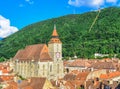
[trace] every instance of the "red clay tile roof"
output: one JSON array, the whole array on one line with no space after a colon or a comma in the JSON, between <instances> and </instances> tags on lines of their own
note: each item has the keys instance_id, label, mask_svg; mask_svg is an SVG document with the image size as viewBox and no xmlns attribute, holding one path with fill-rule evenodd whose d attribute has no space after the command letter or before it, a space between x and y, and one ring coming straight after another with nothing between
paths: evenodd
<instances>
[{"instance_id":1,"label":"red clay tile roof","mask_svg":"<svg viewBox=\"0 0 120 89\"><path fill-rule=\"evenodd\" d=\"M114 62L98 62L94 63L91 67L95 69L115 69L116 68L113 63Z\"/></svg>"},{"instance_id":2,"label":"red clay tile roof","mask_svg":"<svg viewBox=\"0 0 120 89\"><path fill-rule=\"evenodd\" d=\"M8 82L9 86L14 87L9 89L18 89L18 84L16 82L12 81L13 82Z\"/></svg>"},{"instance_id":3,"label":"red clay tile roof","mask_svg":"<svg viewBox=\"0 0 120 89\"><path fill-rule=\"evenodd\" d=\"M75 89L74 83L73 85L71 82L72 81L67 81L65 84L65 85L67 88L65 89Z\"/></svg>"},{"instance_id":4,"label":"red clay tile roof","mask_svg":"<svg viewBox=\"0 0 120 89\"><path fill-rule=\"evenodd\" d=\"M47 61L52 61L49 54L46 52L44 53L42 53L40 57L40 61L42 62Z\"/></svg>"},{"instance_id":5,"label":"red clay tile roof","mask_svg":"<svg viewBox=\"0 0 120 89\"><path fill-rule=\"evenodd\" d=\"M65 66L69 65L71 63L68 61L64 61L63 64Z\"/></svg>"},{"instance_id":6,"label":"red clay tile roof","mask_svg":"<svg viewBox=\"0 0 120 89\"><path fill-rule=\"evenodd\" d=\"M76 75L71 73L68 73L70 74L66 74L64 77L64 80L75 80Z\"/></svg>"},{"instance_id":7,"label":"red clay tile roof","mask_svg":"<svg viewBox=\"0 0 120 89\"><path fill-rule=\"evenodd\" d=\"M12 75L0 75L0 79L3 81L1 82L5 81L9 81L14 79L14 76Z\"/></svg>"},{"instance_id":8,"label":"red clay tile roof","mask_svg":"<svg viewBox=\"0 0 120 89\"><path fill-rule=\"evenodd\" d=\"M79 85L84 85L84 82L79 80L74 80L72 81L66 81L65 85L67 88L65 89L77 89L81 86Z\"/></svg>"},{"instance_id":9,"label":"red clay tile roof","mask_svg":"<svg viewBox=\"0 0 120 89\"><path fill-rule=\"evenodd\" d=\"M12 81L6 83L10 84L7 86L9 87L4 88L7 89L18 89L18 84L16 82Z\"/></svg>"},{"instance_id":10,"label":"red clay tile roof","mask_svg":"<svg viewBox=\"0 0 120 89\"><path fill-rule=\"evenodd\" d=\"M120 72L118 71L114 72L113 72L106 74L101 74L100 78L103 79L109 79L120 76Z\"/></svg>"},{"instance_id":11,"label":"red clay tile roof","mask_svg":"<svg viewBox=\"0 0 120 89\"><path fill-rule=\"evenodd\" d=\"M64 80L66 81L65 85L68 89L75 89L81 86L80 85L84 85L85 81L89 73L89 72L78 72L77 74L74 74L72 71L71 73L67 74L64 76ZM77 87L75 88L75 87Z\"/></svg>"},{"instance_id":12,"label":"red clay tile roof","mask_svg":"<svg viewBox=\"0 0 120 89\"><path fill-rule=\"evenodd\" d=\"M30 85L30 84L27 80L23 80L23 81L20 82L22 83L18 83L18 88L21 88L19 89L24 88L25 88L25 87Z\"/></svg>"},{"instance_id":13,"label":"red clay tile roof","mask_svg":"<svg viewBox=\"0 0 120 89\"><path fill-rule=\"evenodd\" d=\"M34 89L30 86L27 86L23 89Z\"/></svg>"},{"instance_id":14,"label":"red clay tile roof","mask_svg":"<svg viewBox=\"0 0 120 89\"><path fill-rule=\"evenodd\" d=\"M100 82L98 81L96 81L93 86L94 86L94 89L99 89L100 87Z\"/></svg>"},{"instance_id":15,"label":"red clay tile roof","mask_svg":"<svg viewBox=\"0 0 120 89\"><path fill-rule=\"evenodd\" d=\"M58 36L58 34L56 30L56 28L54 28L52 35L53 36Z\"/></svg>"},{"instance_id":16,"label":"red clay tile roof","mask_svg":"<svg viewBox=\"0 0 120 89\"><path fill-rule=\"evenodd\" d=\"M9 73L11 71L10 68L9 64L0 64L0 71L4 74L5 73Z\"/></svg>"},{"instance_id":17,"label":"red clay tile roof","mask_svg":"<svg viewBox=\"0 0 120 89\"><path fill-rule=\"evenodd\" d=\"M30 78L30 81L29 82L25 80L23 81L21 81L23 82L18 85L18 88L23 89L28 89L25 87L29 87L30 88L31 86L31 89L43 89L44 83L45 85L46 78L43 78L34 77Z\"/></svg>"},{"instance_id":18,"label":"red clay tile roof","mask_svg":"<svg viewBox=\"0 0 120 89\"><path fill-rule=\"evenodd\" d=\"M87 77L90 72L83 72L79 73L76 77L76 81L77 80L85 81Z\"/></svg>"},{"instance_id":19,"label":"red clay tile roof","mask_svg":"<svg viewBox=\"0 0 120 89\"><path fill-rule=\"evenodd\" d=\"M55 26L52 34L52 37L49 42L50 43L62 43L59 38L58 34L56 30L56 28Z\"/></svg>"},{"instance_id":20,"label":"red clay tile roof","mask_svg":"<svg viewBox=\"0 0 120 89\"><path fill-rule=\"evenodd\" d=\"M0 78L0 83L3 82L4 82L2 78Z\"/></svg>"},{"instance_id":21,"label":"red clay tile roof","mask_svg":"<svg viewBox=\"0 0 120 89\"><path fill-rule=\"evenodd\" d=\"M69 61L67 65L66 63L66 66L75 67L88 67L92 65L87 61L89 60L84 60L76 59L78 60L74 60L74 61L70 63Z\"/></svg>"},{"instance_id":22,"label":"red clay tile roof","mask_svg":"<svg viewBox=\"0 0 120 89\"><path fill-rule=\"evenodd\" d=\"M70 72L76 75L80 73L80 71L78 70L73 70Z\"/></svg>"},{"instance_id":23,"label":"red clay tile roof","mask_svg":"<svg viewBox=\"0 0 120 89\"><path fill-rule=\"evenodd\" d=\"M38 61L52 61L52 60L48 52L48 48L47 48L46 44L34 44L36 45L31 45L26 47L25 49L21 50L19 50L16 54L13 59L15 60L19 59L17 60L23 61L27 61L31 60Z\"/></svg>"}]
</instances>

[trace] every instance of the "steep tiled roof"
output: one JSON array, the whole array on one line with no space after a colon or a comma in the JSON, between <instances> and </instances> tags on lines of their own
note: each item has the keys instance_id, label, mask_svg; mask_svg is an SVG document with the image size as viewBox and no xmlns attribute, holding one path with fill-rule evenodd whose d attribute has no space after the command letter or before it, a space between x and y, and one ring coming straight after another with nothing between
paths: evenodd
<instances>
[{"instance_id":1,"label":"steep tiled roof","mask_svg":"<svg viewBox=\"0 0 120 89\"><path fill-rule=\"evenodd\" d=\"M12 81L6 83L8 83L8 86L5 88L3 89L18 89L18 86L16 82Z\"/></svg>"},{"instance_id":2,"label":"steep tiled roof","mask_svg":"<svg viewBox=\"0 0 120 89\"><path fill-rule=\"evenodd\" d=\"M76 75L77 75L81 72L78 70L73 70L70 72Z\"/></svg>"},{"instance_id":3,"label":"steep tiled roof","mask_svg":"<svg viewBox=\"0 0 120 89\"><path fill-rule=\"evenodd\" d=\"M26 80L24 80L20 83L18 83L18 88L25 88L25 87L30 85L30 83Z\"/></svg>"},{"instance_id":4,"label":"steep tiled roof","mask_svg":"<svg viewBox=\"0 0 120 89\"><path fill-rule=\"evenodd\" d=\"M4 79L0 78L0 83L4 81L2 80Z\"/></svg>"},{"instance_id":5,"label":"steep tiled roof","mask_svg":"<svg viewBox=\"0 0 120 89\"><path fill-rule=\"evenodd\" d=\"M46 52L45 52L41 54L40 59L41 62L48 61L52 61L52 59L51 59L49 54Z\"/></svg>"},{"instance_id":6,"label":"steep tiled roof","mask_svg":"<svg viewBox=\"0 0 120 89\"><path fill-rule=\"evenodd\" d=\"M28 89L25 87L28 87L32 89L43 89L44 83L45 85L46 78L43 78L34 77L30 78L30 81L28 81L24 80L23 82L18 85L18 88L23 89Z\"/></svg>"},{"instance_id":7,"label":"steep tiled roof","mask_svg":"<svg viewBox=\"0 0 120 89\"><path fill-rule=\"evenodd\" d=\"M86 79L89 73L90 72L77 72L77 74L75 74L72 72L68 74L67 73L64 77L65 82L66 81L65 85L67 88L68 89L75 89L79 87L81 86L79 85L84 85Z\"/></svg>"},{"instance_id":8,"label":"steep tiled roof","mask_svg":"<svg viewBox=\"0 0 120 89\"><path fill-rule=\"evenodd\" d=\"M52 35L53 36L58 36L58 34L56 30L56 28L54 28Z\"/></svg>"},{"instance_id":9,"label":"steep tiled roof","mask_svg":"<svg viewBox=\"0 0 120 89\"><path fill-rule=\"evenodd\" d=\"M99 81L96 81L93 86L94 86L94 89L99 89L101 84Z\"/></svg>"},{"instance_id":10,"label":"steep tiled roof","mask_svg":"<svg viewBox=\"0 0 120 89\"><path fill-rule=\"evenodd\" d=\"M101 74L100 78L103 79L109 79L114 78L120 76L120 72L118 71L114 72L113 72L106 74Z\"/></svg>"},{"instance_id":11,"label":"steep tiled roof","mask_svg":"<svg viewBox=\"0 0 120 89\"><path fill-rule=\"evenodd\" d=\"M0 64L0 71L3 73L1 74L8 73L11 71L10 68L9 64Z\"/></svg>"},{"instance_id":12,"label":"steep tiled roof","mask_svg":"<svg viewBox=\"0 0 120 89\"><path fill-rule=\"evenodd\" d=\"M66 89L75 89L74 83L73 85L71 81L68 81L65 83Z\"/></svg>"},{"instance_id":13,"label":"steep tiled roof","mask_svg":"<svg viewBox=\"0 0 120 89\"><path fill-rule=\"evenodd\" d=\"M91 68L98 69L115 69L116 68L113 63L114 62L97 62L91 66Z\"/></svg>"},{"instance_id":14,"label":"steep tiled roof","mask_svg":"<svg viewBox=\"0 0 120 89\"><path fill-rule=\"evenodd\" d=\"M51 61L53 60L49 57L51 56L49 55L47 46L44 44L35 44L37 45L32 45L28 46L24 49L23 50L19 50L16 54L13 59L17 60L18 59L21 61L27 61L31 60L38 61Z\"/></svg>"},{"instance_id":15,"label":"steep tiled roof","mask_svg":"<svg viewBox=\"0 0 120 89\"><path fill-rule=\"evenodd\" d=\"M74 80L72 81L66 81L65 86L67 87L64 89L77 89L81 86L79 85L84 85L84 82L79 80Z\"/></svg>"},{"instance_id":16,"label":"steep tiled roof","mask_svg":"<svg viewBox=\"0 0 120 89\"><path fill-rule=\"evenodd\" d=\"M54 31L53 29L52 37L49 42L50 43L62 43L59 38L56 28L56 26L54 26Z\"/></svg>"},{"instance_id":17,"label":"steep tiled roof","mask_svg":"<svg viewBox=\"0 0 120 89\"><path fill-rule=\"evenodd\" d=\"M90 72L83 72L79 73L76 77L76 80L80 80L85 81L87 77Z\"/></svg>"},{"instance_id":18,"label":"steep tiled roof","mask_svg":"<svg viewBox=\"0 0 120 89\"><path fill-rule=\"evenodd\" d=\"M68 61L64 61L63 64L65 66L67 66L71 63Z\"/></svg>"},{"instance_id":19,"label":"steep tiled roof","mask_svg":"<svg viewBox=\"0 0 120 89\"><path fill-rule=\"evenodd\" d=\"M87 61L89 60L82 60L78 59L76 60L75 60L72 62L68 64L66 64L66 66L77 67L88 67L92 65Z\"/></svg>"},{"instance_id":20,"label":"steep tiled roof","mask_svg":"<svg viewBox=\"0 0 120 89\"><path fill-rule=\"evenodd\" d=\"M27 86L23 89L34 89L30 86Z\"/></svg>"},{"instance_id":21,"label":"steep tiled roof","mask_svg":"<svg viewBox=\"0 0 120 89\"><path fill-rule=\"evenodd\" d=\"M67 73L64 77L64 80L75 80L76 75L75 75L71 73L68 74Z\"/></svg>"},{"instance_id":22,"label":"steep tiled roof","mask_svg":"<svg viewBox=\"0 0 120 89\"><path fill-rule=\"evenodd\" d=\"M2 75L1 74L0 79L2 82L7 81L13 80L14 76L10 75Z\"/></svg>"}]
</instances>

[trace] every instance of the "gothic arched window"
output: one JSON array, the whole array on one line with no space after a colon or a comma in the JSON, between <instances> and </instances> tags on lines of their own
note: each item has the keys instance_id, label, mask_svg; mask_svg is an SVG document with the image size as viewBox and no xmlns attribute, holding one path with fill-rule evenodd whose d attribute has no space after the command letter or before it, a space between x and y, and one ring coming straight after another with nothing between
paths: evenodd
<instances>
[{"instance_id":1,"label":"gothic arched window","mask_svg":"<svg viewBox=\"0 0 120 89\"><path fill-rule=\"evenodd\" d=\"M57 73L59 73L59 64L57 64Z\"/></svg>"},{"instance_id":2,"label":"gothic arched window","mask_svg":"<svg viewBox=\"0 0 120 89\"><path fill-rule=\"evenodd\" d=\"M43 74L44 76L45 66L45 65L43 65Z\"/></svg>"},{"instance_id":3,"label":"gothic arched window","mask_svg":"<svg viewBox=\"0 0 120 89\"><path fill-rule=\"evenodd\" d=\"M50 72L52 72L52 65L50 65Z\"/></svg>"}]
</instances>

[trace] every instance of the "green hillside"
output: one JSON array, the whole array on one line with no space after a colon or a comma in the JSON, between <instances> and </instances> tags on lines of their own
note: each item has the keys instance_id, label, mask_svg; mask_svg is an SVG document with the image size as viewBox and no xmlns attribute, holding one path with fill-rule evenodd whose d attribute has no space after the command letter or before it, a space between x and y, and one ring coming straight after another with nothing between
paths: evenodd
<instances>
[{"instance_id":1,"label":"green hillside","mask_svg":"<svg viewBox=\"0 0 120 89\"><path fill-rule=\"evenodd\" d=\"M56 24L58 33L63 44L63 57L67 57L71 56L72 58L75 54L79 57L86 58L93 58L94 54L94 53L113 54L119 54L120 52L120 8L116 7L112 7L108 8L102 9L100 15L91 31L89 32L90 25L91 25L96 16L98 12L97 11L89 12L82 14L77 14L64 16L57 18L55 18L40 22L29 25L22 29L18 32L12 35L1 41L0 42L0 57L3 57L8 58L13 57L18 50L23 48L28 45L42 43L47 43L50 39L53 29L54 23Z\"/></svg>"}]
</instances>

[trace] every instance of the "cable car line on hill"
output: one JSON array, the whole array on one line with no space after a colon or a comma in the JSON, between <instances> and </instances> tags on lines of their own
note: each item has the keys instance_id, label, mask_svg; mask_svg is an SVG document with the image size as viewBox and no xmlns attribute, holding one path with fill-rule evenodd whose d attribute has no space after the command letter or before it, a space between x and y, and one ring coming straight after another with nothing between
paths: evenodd
<instances>
[{"instance_id":1,"label":"cable car line on hill","mask_svg":"<svg viewBox=\"0 0 120 89\"><path fill-rule=\"evenodd\" d=\"M97 20L100 14L101 10L99 7L98 12L98 13L95 18L89 29L89 33Z\"/></svg>"}]
</instances>

